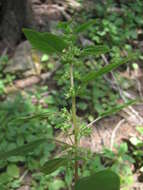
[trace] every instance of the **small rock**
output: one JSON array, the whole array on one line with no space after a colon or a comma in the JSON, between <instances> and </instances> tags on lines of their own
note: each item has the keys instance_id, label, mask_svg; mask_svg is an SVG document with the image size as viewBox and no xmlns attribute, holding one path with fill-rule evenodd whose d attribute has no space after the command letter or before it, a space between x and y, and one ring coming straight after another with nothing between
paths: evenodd
<instances>
[{"instance_id":1,"label":"small rock","mask_svg":"<svg viewBox=\"0 0 143 190\"><path fill-rule=\"evenodd\" d=\"M31 70L34 70L35 66L35 64L32 58L32 53L31 55L32 48L29 42L27 41L23 41L25 42L20 43L20 45L18 45L15 51L14 55L9 61L7 66L4 71L6 73L14 73L19 72L23 73Z\"/></svg>"}]
</instances>

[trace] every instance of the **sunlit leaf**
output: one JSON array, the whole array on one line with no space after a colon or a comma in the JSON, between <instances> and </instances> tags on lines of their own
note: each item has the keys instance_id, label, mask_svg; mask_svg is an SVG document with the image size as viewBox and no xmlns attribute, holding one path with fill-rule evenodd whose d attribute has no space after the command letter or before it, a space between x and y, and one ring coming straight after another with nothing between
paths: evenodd
<instances>
[{"instance_id":1,"label":"sunlit leaf","mask_svg":"<svg viewBox=\"0 0 143 190\"><path fill-rule=\"evenodd\" d=\"M49 56L46 54L44 54L41 58L41 62L47 62L49 60Z\"/></svg>"},{"instance_id":2,"label":"sunlit leaf","mask_svg":"<svg viewBox=\"0 0 143 190\"><path fill-rule=\"evenodd\" d=\"M138 146L138 145L142 144L142 140L141 140L136 137L132 137L131 136L130 141L134 146Z\"/></svg>"},{"instance_id":3,"label":"sunlit leaf","mask_svg":"<svg viewBox=\"0 0 143 190\"><path fill-rule=\"evenodd\" d=\"M103 45L96 45L94 46L89 46L83 49L81 53L82 56L86 56L91 55L100 56L98 55L104 54L108 52L109 52L109 48L107 46Z\"/></svg>"},{"instance_id":4,"label":"sunlit leaf","mask_svg":"<svg viewBox=\"0 0 143 190\"><path fill-rule=\"evenodd\" d=\"M86 74L84 78L82 80L83 83L87 83L91 81L96 79L96 78L100 77L105 74L113 70L114 69L118 68L119 66L124 64L130 61L136 57L134 56L129 56L129 57L117 60L116 60L112 63L110 63L110 64L103 67L99 70L97 71L91 71L90 73Z\"/></svg>"},{"instance_id":5,"label":"sunlit leaf","mask_svg":"<svg viewBox=\"0 0 143 190\"><path fill-rule=\"evenodd\" d=\"M14 164L10 164L9 166L8 164L7 170L7 174L12 177L14 178L18 178L20 174L20 172L19 167Z\"/></svg>"},{"instance_id":6,"label":"sunlit leaf","mask_svg":"<svg viewBox=\"0 0 143 190\"><path fill-rule=\"evenodd\" d=\"M48 54L55 53L61 53L64 49L68 47L68 45L61 36L59 36L49 33L42 33L35 31L31 29L23 29L23 31L26 37L32 45L33 47L34 48L40 51Z\"/></svg>"},{"instance_id":7,"label":"sunlit leaf","mask_svg":"<svg viewBox=\"0 0 143 190\"><path fill-rule=\"evenodd\" d=\"M65 185L66 185L64 181L61 179L54 179L53 181L49 182L48 187L48 189L53 190L55 190L66 189Z\"/></svg>"},{"instance_id":8,"label":"sunlit leaf","mask_svg":"<svg viewBox=\"0 0 143 190\"><path fill-rule=\"evenodd\" d=\"M118 175L112 171L108 170L105 170L98 172L88 177L85 177L79 180L75 185L75 190L120 190L120 179Z\"/></svg>"},{"instance_id":9,"label":"sunlit leaf","mask_svg":"<svg viewBox=\"0 0 143 190\"><path fill-rule=\"evenodd\" d=\"M83 24L82 24L79 26L75 28L74 32L77 34L83 32L88 29L94 24L96 23L96 20L91 20L87 22Z\"/></svg>"},{"instance_id":10,"label":"sunlit leaf","mask_svg":"<svg viewBox=\"0 0 143 190\"><path fill-rule=\"evenodd\" d=\"M68 158L56 158L51 160L50 160L46 163L44 165L40 170L42 172L46 174L49 174L57 170L59 167L64 166L66 165L68 160L66 159Z\"/></svg>"}]
</instances>

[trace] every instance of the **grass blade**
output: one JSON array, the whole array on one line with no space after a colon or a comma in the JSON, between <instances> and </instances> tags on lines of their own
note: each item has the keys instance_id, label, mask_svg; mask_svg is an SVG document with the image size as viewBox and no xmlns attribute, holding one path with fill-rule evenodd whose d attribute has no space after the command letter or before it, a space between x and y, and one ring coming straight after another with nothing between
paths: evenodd
<instances>
[{"instance_id":1,"label":"grass blade","mask_svg":"<svg viewBox=\"0 0 143 190\"><path fill-rule=\"evenodd\" d=\"M108 73L114 69L115 69L124 64L134 59L135 57L136 59L135 55L131 55L133 56L129 56L129 57L117 60L114 60L116 61L112 63L103 67L98 71L92 71L85 76L82 80L83 83L87 83L91 81L96 79L96 78L100 77L105 74Z\"/></svg>"}]
</instances>

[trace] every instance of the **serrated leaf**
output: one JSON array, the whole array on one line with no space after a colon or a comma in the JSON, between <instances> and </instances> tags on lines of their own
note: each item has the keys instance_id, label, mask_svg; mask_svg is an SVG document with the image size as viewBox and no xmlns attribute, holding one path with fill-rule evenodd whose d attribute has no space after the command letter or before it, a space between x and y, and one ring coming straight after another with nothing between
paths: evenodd
<instances>
[{"instance_id":1,"label":"serrated leaf","mask_svg":"<svg viewBox=\"0 0 143 190\"><path fill-rule=\"evenodd\" d=\"M39 170L42 172L46 174L49 174L57 170L59 167L64 166L66 165L68 160L66 159L68 158L56 158L51 160L50 160L44 164L44 166Z\"/></svg>"},{"instance_id":2,"label":"serrated leaf","mask_svg":"<svg viewBox=\"0 0 143 190\"><path fill-rule=\"evenodd\" d=\"M46 139L38 139L40 140L36 140L29 143L25 145L19 147L7 152L0 152L0 160L4 160L7 159L12 156L19 156L26 155L28 153L33 151L33 149L40 145L40 144L45 142Z\"/></svg>"},{"instance_id":3,"label":"serrated leaf","mask_svg":"<svg viewBox=\"0 0 143 190\"><path fill-rule=\"evenodd\" d=\"M48 54L57 53L61 53L64 49L68 47L68 45L63 39L63 37L59 36L49 33L42 33L35 31L31 29L23 29L23 31L26 37L32 45L34 49L35 48L40 51Z\"/></svg>"},{"instance_id":4,"label":"serrated leaf","mask_svg":"<svg viewBox=\"0 0 143 190\"><path fill-rule=\"evenodd\" d=\"M92 71L86 75L85 76L82 80L83 83L87 83L91 81L96 79L96 78L100 77L105 74L113 70L114 69L115 69L124 64L130 61L136 57L134 56L129 56L129 57L117 60L116 60L112 63L103 67L98 71Z\"/></svg>"},{"instance_id":5,"label":"serrated leaf","mask_svg":"<svg viewBox=\"0 0 143 190\"><path fill-rule=\"evenodd\" d=\"M88 27L91 27L94 23L95 25L96 20L91 20L87 22L83 24L82 24L79 26L75 28L74 32L77 34L83 32L88 29L90 28Z\"/></svg>"},{"instance_id":6,"label":"serrated leaf","mask_svg":"<svg viewBox=\"0 0 143 190\"><path fill-rule=\"evenodd\" d=\"M103 170L101 171L96 173L88 177L85 177L79 180L75 185L75 190L88 190L86 189L91 190L120 190L120 179L118 175L117 174L110 170Z\"/></svg>"},{"instance_id":7,"label":"serrated leaf","mask_svg":"<svg viewBox=\"0 0 143 190\"><path fill-rule=\"evenodd\" d=\"M10 164L12 165L8 165L7 169L7 173L10 177L17 178L19 177L20 173L19 168L14 164Z\"/></svg>"},{"instance_id":8,"label":"serrated leaf","mask_svg":"<svg viewBox=\"0 0 143 190\"><path fill-rule=\"evenodd\" d=\"M81 56L85 56L92 55L98 56L102 54L104 54L108 52L109 52L109 50L108 46L102 45L96 45L94 46L89 46L85 48L81 51Z\"/></svg>"}]
</instances>

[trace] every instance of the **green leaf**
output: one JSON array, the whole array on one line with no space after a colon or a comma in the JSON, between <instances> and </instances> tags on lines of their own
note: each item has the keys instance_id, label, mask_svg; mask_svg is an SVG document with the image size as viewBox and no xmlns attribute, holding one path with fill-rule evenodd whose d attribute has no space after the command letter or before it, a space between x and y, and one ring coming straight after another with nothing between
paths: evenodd
<instances>
[{"instance_id":1,"label":"green leaf","mask_svg":"<svg viewBox=\"0 0 143 190\"><path fill-rule=\"evenodd\" d=\"M130 140L130 142L135 146L139 146L137 145L142 144L142 140L141 140L134 136L135 137L131 137Z\"/></svg>"},{"instance_id":2,"label":"green leaf","mask_svg":"<svg viewBox=\"0 0 143 190\"><path fill-rule=\"evenodd\" d=\"M45 140L47 139L38 139L40 140L36 140L31 142L27 144L14 149L7 152L0 152L0 160L4 160L7 159L12 156L19 156L26 155L28 153L33 151L33 149L38 147L41 143L45 143Z\"/></svg>"},{"instance_id":3,"label":"green leaf","mask_svg":"<svg viewBox=\"0 0 143 190\"><path fill-rule=\"evenodd\" d=\"M68 160L66 159L68 158L56 158L51 160L50 160L46 163L44 165L40 170L42 172L46 174L49 174L57 170L59 167L64 166L66 165Z\"/></svg>"},{"instance_id":4,"label":"green leaf","mask_svg":"<svg viewBox=\"0 0 143 190\"><path fill-rule=\"evenodd\" d=\"M142 135L143 135L143 127L139 126L135 129Z\"/></svg>"},{"instance_id":5,"label":"green leaf","mask_svg":"<svg viewBox=\"0 0 143 190\"><path fill-rule=\"evenodd\" d=\"M49 56L46 54L44 54L41 59L41 62L47 62L49 60Z\"/></svg>"},{"instance_id":6,"label":"green leaf","mask_svg":"<svg viewBox=\"0 0 143 190\"><path fill-rule=\"evenodd\" d=\"M5 190L5 186L0 184L0 188L1 190Z\"/></svg>"},{"instance_id":7,"label":"green leaf","mask_svg":"<svg viewBox=\"0 0 143 190\"><path fill-rule=\"evenodd\" d=\"M96 45L94 46L89 46L85 48L81 51L81 56L85 56L92 55L98 56L102 54L104 54L108 52L109 52L109 50L108 46L102 45Z\"/></svg>"},{"instance_id":8,"label":"green leaf","mask_svg":"<svg viewBox=\"0 0 143 190\"><path fill-rule=\"evenodd\" d=\"M7 173L10 177L17 178L19 177L20 173L19 168L14 164L10 164L12 165L8 165L7 169Z\"/></svg>"},{"instance_id":9,"label":"green leaf","mask_svg":"<svg viewBox=\"0 0 143 190\"><path fill-rule=\"evenodd\" d=\"M139 68L139 67L137 63L133 63L132 66L134 70L138 70Z\"/></svg>"},{"instance_id":10,"label":"green leaf","mask_svg":"<svg viewBox=\"0 0 143 190\"><path fill-rule=\"evenodd\" d=\"M118 145L118 155L121 156L126 153L127 153L128 149L128 147L127 143L121 143L119 147Z\"/></svg>"},{"instance_id":11,"label":"green leaf","mask_svg":"<svg viewBox=\"0 0 143 190\"><path fill-rule=\"evenodd\" d=\"M105 158L108 158L112 160L116 157L114 156L116 156L114 152L107 148L104 148L103 150L103 154Z\"/></svg>"},{"instance_id":12,"label":"green leaf","mask_svg":"<svg viewBox=\"0 0 143 190\"><path fill-rule=\"evenodd\" d=\"M75 28L74 32L77 34L83 32L88 29L90 28L88 27L91 27L94 23L95 25L96 20L91 20L87 22L83 24L82 24L79 26Z\"/></svg>"},{"instance_id":13,"label":"green leaf","mask_svg":"<svg viewBox=\"0 0 143 190\"><path fill-rule=\"evenodd\" d=\"M98 71L92 71L86 75L85 76L82 80L83 83L87 83L91 81L96 79L96 78L100 77L105 74L113 70L114 69L115 69L121 65L122 65L134 59L136 57L134 56L129 56L129 57L117 60L116 60L112 63L108 65L105 66Z\"/></svg>"},{"instance_id":14,"label":"green leaf","mask_svg":"<svg viewBox=\"0 0 143 190\"><path fill-rule=\"evenodd\" d=\"M123 161L127 161L131 163L135 163L136 161L132 158L133 157L128 155L128 154L123 154L122 157Z\"/></svg>"},{"instance_id":15,"label":"green leaf","mask_svg":"<svg viewBox=\"0 0 143 190\"><path fill-rule=\"evenodd\" d=\"M56 190L65 189L65 184L63 180L57 179L55 179L48 184L50 185L48 185L50 190Z\"/></svg>"},{"instance_id":16,"label":"green leaf","mask_svg":"<svg viewBox=\"0 0 143 190\"><path fill-rule=\"evenodd\" d=\"M98 116L102 118L108 116L112 114L114 114L127 107L136 103L137 103L137 100L131 100L127 101L127 102L117 106L113 108L111 108L105 112L102 113Z\"/></svg>"},{"instance_id":17,"label":"green leaf","mask_svg":"<svg viewBox=\"0 0 143 190\"><path fill-rule=\"evenodd\" d=\"M68 45L63 39L61 36L57 36L53 34L49 33L42 33L29 29L23 29L23 31L26 37L32 45L34 49L35 48L40 51L48 54L55 53L61 53L64 49L68 47Z\"/></svg>"},{"instance_id":18,"label":"green leaf","mask_svg":"<svg viewBox=\"0 0 143 190\"><path fill-rule=\"evenodd\" d=\"M0 185L3 184L7 184L11 179L11 177L6 173L2 173L0 176Z\"/></svg>"},{"instance_id":19,"label":"green leaf","mask_svg":"<svg viewBox=\"0 0 143 190\"><path fill-rule=\"evenodd\" d=\"M79 180L75 185L75 190L88 190L86 189L91 190L120 190L120 179L118 175L112 171L108 170L104 170L99 172L98 172L88 177L85 177Z\"/></svg>"}]
</instances>

